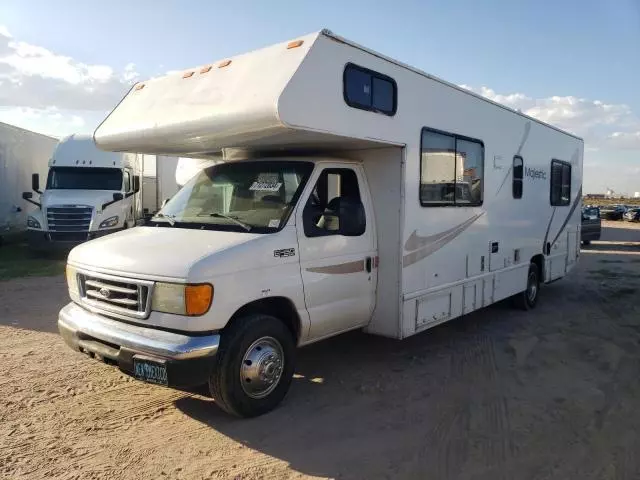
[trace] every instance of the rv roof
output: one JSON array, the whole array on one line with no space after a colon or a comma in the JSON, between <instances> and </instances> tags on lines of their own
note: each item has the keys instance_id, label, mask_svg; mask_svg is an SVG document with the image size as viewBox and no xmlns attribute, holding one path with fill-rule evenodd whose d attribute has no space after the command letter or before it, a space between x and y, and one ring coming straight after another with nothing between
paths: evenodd
<instances>
[{"instance_id":1,"label":"rv roof","mask_svg":"<svg viewBox=\"0 0 640 480\"><path fill-rule=\"evenodd\" d=\"M301 37L293 42L284 42L182 72L151 79L134 86L94 132L94 142L102 150L185 156L209 157L230 148L238 148L256 152L277 151L326 151L408 144L406 132L413 131L422 118L420 112L411 106L413 100L426 94L440 96L452 93L449 101L457 108L461 108L460 100L466 97L476 99L574 138L578 137L462 88L358 45L325 30ZM352 63L392 76L403 96L399 101L396 90L393 100L401 105L390 115L366 112L348 105L343 97L346 66Z\"/></svg>"}]
</instances>

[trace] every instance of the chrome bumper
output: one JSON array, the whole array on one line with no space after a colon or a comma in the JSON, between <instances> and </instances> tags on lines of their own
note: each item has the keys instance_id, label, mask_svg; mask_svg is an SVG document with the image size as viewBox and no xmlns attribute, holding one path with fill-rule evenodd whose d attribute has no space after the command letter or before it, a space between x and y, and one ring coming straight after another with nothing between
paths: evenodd
<instances>
[{"instance_id":1,"label":"chrome bumper","mask_svg":"<svg viewBox=\"0 0 640 480\"><path fill-rule=\"evenodd\" d=\"M214 356L218 349L220 341L220 335L193 336L124 323L89 312L74 303L70 303L59 312L58 327L61 335L67 344L75 350L86 351L118 361L121 348L134 353L146 354L171 360L191 360Z\"/></svg>"}]
</instances>

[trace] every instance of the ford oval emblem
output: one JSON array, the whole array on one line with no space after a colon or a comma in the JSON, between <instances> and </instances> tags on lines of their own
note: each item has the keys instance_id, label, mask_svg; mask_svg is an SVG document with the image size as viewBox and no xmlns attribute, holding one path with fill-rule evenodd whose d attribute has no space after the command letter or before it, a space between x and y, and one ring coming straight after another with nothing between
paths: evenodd
<instances>
[{"instance_id":1,"label":"ford oval emblem","mask_svg":"<svg viewBox=\"0 0 640 480\"><path fill-rule=\"evenodd\" d=\"M99 291L100 295L104 298L109 298L111 294L111 292L109 289L105 288L101 288Z\"/></svg>"}]
</instances>

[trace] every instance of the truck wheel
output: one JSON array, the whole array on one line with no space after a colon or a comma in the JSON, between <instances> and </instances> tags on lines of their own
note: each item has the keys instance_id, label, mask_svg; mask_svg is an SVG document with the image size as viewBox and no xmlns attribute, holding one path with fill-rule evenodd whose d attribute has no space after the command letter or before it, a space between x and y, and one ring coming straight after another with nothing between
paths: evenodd
<instances>
[{"instance_id":1,"label":"truck wheel","mask_svg":"<svg viewBox=\"0 0 640 480\"><path fill-rule=\"evenodd\" d=\"M513 297L514 305L519 308L525 310L532 310L537 304L540 286L539 273L538 267L535 263L531 263L529 269L527 279L527 286L525 290Z\"/></svg>"},{"instance_id":2,"label":"truck wheel","mask_svg":"<svg viewBox=\"0 0 640 480\"><path fill-rule=\"evenodd\" d=\"M292 334L283 322L272 316L256 314L237 319L231 327L223 333L220 346L216 356L216 363L209 381L209 389L217 404L226 412L241 417L252 417L264 414L276 407L286 395L293 377L296 345Z\"/></svg>"}]
</instances>

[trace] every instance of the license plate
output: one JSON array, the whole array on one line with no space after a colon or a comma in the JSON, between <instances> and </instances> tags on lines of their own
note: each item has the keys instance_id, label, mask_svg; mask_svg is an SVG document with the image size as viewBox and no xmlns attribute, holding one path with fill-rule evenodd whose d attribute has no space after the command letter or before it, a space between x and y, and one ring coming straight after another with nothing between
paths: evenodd
<instances>
[{"instance_id":1,"label":"license plate","mask_svg":"<svg viewBox=\"0 0 640 480\"><path fill-rule=\"evenodd\" d=\"M133 357L134 375L136 379L155 384L164 385L168 385L166 363L155 361L144 358L139 358Z\"/></svg>"}]
</instances>

